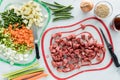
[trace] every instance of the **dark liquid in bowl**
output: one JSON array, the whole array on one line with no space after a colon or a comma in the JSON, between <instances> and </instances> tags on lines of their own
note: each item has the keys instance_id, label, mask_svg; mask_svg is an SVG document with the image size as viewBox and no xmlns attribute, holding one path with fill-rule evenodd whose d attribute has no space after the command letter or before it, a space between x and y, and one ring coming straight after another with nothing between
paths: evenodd
<instances>
[{"instance_id":1,"label":"dark liquid in bowl","mask_svg":"<svg viewBox=\"0 0 120 80\"><path fill-rule=\"evenodd\" d=\"M119 30L120 30L120 17L118 17L114 19L114 24L116 29Z\"/></svg>"}]
</instances>

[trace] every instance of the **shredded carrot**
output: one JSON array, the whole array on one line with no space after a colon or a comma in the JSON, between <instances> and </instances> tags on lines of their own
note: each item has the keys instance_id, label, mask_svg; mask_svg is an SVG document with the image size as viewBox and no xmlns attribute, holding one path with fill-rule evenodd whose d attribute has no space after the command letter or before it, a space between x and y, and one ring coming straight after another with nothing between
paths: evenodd
<instances>
[{"instance_id":1,"label":"shredded carrot","mask_svg":"<svg viewBox=\"0 0 120 80\"><path fill-rule=\"evenodd\" d=\"M25 75L12 79L13 80L18 80L27 79L31 77L35 77L34 76L42 74L44 72L36 72L34 73Z\"/></svg>"},{"instance_id":2,"label":"shredded carrot","mask_svg":"<svg viewBox=\"0 0 120 80\"><path fill-rule=\"evenodd\" d=\"M35 80L48 76L48 74L44 73L41 74L36 76L29 79L26 80Z\"/></svg>"},{"instance_id":3,"label":"shredded carrot","mask_svg":"<svg viewBox=\"0 0 120 80\"><path fill-rule=\"evenodd\" d=\"M34 40L32 31L33 30L27 29L23 24L21 28L17 28L18 24L16 24L14 25L15 29L14 30L12 25L9 25L8 29L3 32L6 33L6 32L10 33L12 39L15 44L26 44L28 48L29 47L34 48L34 43L33 42Z\"/></svg>"}]
</instances>

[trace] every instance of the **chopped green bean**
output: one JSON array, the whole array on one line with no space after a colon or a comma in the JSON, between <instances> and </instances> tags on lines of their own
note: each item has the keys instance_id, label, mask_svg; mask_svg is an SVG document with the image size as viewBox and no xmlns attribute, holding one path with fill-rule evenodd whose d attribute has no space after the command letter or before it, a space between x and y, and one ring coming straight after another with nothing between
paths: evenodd
<instances>
[{"instance_id":1,"label":"chopped green bean","mask_svg":"<svg viewBox=\"0 0 120 80\"><path fill-rule=\"evenodd\" d=\"M71 14L53 14L56 16L71 16Z\"/></svg>"},{"instance_id":2,"label":"chopped green bean","mask_svg":"<svg viewBox=\"0 0 120 80\"><path fill-rule=\"evenodd\" d=\"M58 9L54 9L50 7L49 7L54 13L61 12L67 12L73 9L73 8L69 6L70 7L66 7L65 9L65 7Z\"/></svg>"},{"instance_id":3,"label":"chopped green bean","mask_svg":"<svg viewBox=\"0 0 120 80\"><path fill-rule=\"evenodd\" d=\"M53 3L62 7L66 7L65 6L56 2Z\"/></svg>"},{"instance_id":4,"label":"chopped green bean","mask_svg":"<svg viewBox=\"0 0 120 80\"><path fill-rule=\"evenodd\" d=\"M62 7L60 5L52 4L42 1L41 2L43 3L50 6L60 8Z\"/></svg>"},{"instance_id":5,"label":"chopped green bean","mask_svg":"<svg viewBox=\"0 0 120 80\"><path fill-rule=\"evenodd\" d=\"M53 15L58 14L72 14L69 12L54 12Z\"/></svg>"},{"instance_id":6,"label":"chopped green bean","mask_svg":"<svg viewBox=\"0 0 120 80\"><path fill-rule=\"evenodd\" d=\"M27 25L23 22L23 18L20 16L18 16L15 12L14 14L14 9L10 9L12 10L7 10L3 12L0 14L3 21L3 25L2 23L3 26L1 27L8 28L9 24L13 25L14 24L18 23L19 25L18 26L22 25L23 24ZM19 27L19 28L20 28L21 27Z\"/></svg>"},{"instance_id":7,"label":"chopped green bean","mask_svg":"<svg viewBox=\"0 0 120 80\"><path fill-rule=\"evenodd\" d=\"M63 20L73 18L73 16L58 16L54 18L53 21Z\"/></svg>"},{"instance_id":8,"label":"chopped green bean","mask_svg":"<svg viewBox=\"0 0 120 80\"><path fill-rule=\"evenodd\" d=\"M52 11L57 12L62 11L71 7L71 5L64 7L54 10Z\"/></svg>"},{"instance_id":9,"label":"chopped green bean","mask_svg":"<svg viewBox=\"0 0 120 80\"><path fill-rule=\"evenodd\" d=\"M48 8L53 11L57 9L54 9L50 7Z\"/></svg>"},{"instance_id":10,"label":"chopped green bean","mask_svg":"<svg viewBox=\"0 0 120 80\"><path fill-rule=\"evenodd\" d=\"M73 9L72 5L66 6L63 5L56 2L54 2L54 4L49 3L41 1L45 4L49 6L48 7L52 10L53 13L51 14L55 16L56 17L52 20L55 21L67 19L69 19L73 17L69 11L71 11Z\"/></svg>"}]
</instances>

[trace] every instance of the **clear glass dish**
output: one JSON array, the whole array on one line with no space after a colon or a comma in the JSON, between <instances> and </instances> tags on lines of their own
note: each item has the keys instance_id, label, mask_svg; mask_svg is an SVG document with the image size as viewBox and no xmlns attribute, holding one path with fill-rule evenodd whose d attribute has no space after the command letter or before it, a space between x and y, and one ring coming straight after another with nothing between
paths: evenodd
<instances>
[{"instance_id":1,"label":"clear glass dish","mask_svg":"<svg viewBox=\"0 0 120 80\"><path fill-rule=\"evenodd\" d=\"M41 39L41 49L44 60L46 67L51 75L58 80L66 80L75 76L79 74L85 75L87 74L81 74L87 72L89 73L93 71L96 71L103 70L107 68L111 65L112 62L111 57L109 54L109 51L108 51L103 38L102 37L102 36L99 30L99 27L102 28L102 29L106 35L106 36L111 44L112 44L112 42L111 37L106 25L102 21L97 18L93 17L92 17L85 19L76 23L66 26L58 26L47 29L43 34L42 38ZM106 50L106 51L103 55L102 60L98 62L93 61L92 65L89 65L81 66L81 68L73 70L69 72L63 73L65 72L59 72L55 69L51 63L52 59L51 54L49 50L49 47L52 42L52 40L51 35L57 33L60 32L62 33L62 37L67 36L71 34L75 34L76 35L81 33L82 32L88 32L92 34L93 36L98 42L103 44ZM83 31L82 29L83 28L79 25L82 24L86 25L86 27Z\"/></svg>"},{"instance_id":2,"label":"clear glass dish","mask_svg":"<svg viewBox=\"0 0 120 80\"><path fill-rule=\"evenodd\" d=\"M42 10L42 14L46 15L47 17L44 22L43 27L39 28L38 33L39 41L38 42L39 47L40 45L40 39L43 33L43 32L46 28L50 20L50 11L48 7L44 4L42 3L38 0L32 0L36 2L37 2L40 6ZM31 0L2 0L4 1L0 1L2 2L0 3L2 7L0 9L2 11L6 10L8 7L12 5L19 6L18 4L22 5L23 4ZM35 52L33 49L31 52L30 50L30 55L28 61L24 62L15 62L14 65L19 66L26 66L30 65L36 61L36 57ZM6 63L10 64L10 60L9 62L7 59L4 59L6 58L1 55L0 56L0 61L2 61Z\"/></svg>"},{"instance_id":3,"label":"clear glass dish","mask_svg":"<svg viewBox=\"0 0 120 80\"><path fill-rule=\"evenodd\" d=\"M102 19L104 19L112 15L113 11L113 7L112 4L107 1L99 1L95 6L94 10L94 14L97 18ZM109 8L109 14L105 17L103 18L97 15L95 12L98 6L102 4L105 5Z\"/></svg>"}]
</instances>

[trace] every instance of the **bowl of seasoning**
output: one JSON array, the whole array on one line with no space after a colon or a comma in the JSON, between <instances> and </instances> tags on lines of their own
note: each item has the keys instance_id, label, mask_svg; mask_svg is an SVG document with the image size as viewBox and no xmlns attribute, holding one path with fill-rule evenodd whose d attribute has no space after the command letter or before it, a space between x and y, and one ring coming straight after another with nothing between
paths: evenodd
<instances>
[{"instance_id":1,"label":"bowl of seasoning","mask_svg":"<svg viewBox=\"0 0 120 80\"><path fill-rule=\"evenodd\" d=\"M120 14L119 14L115 16L112 21L111 28L112 29L115 31L118 31L116 32L120 31Z\"/></svg>"},{"instance_id":2,"label":"bowl of seasoning","mask_svg":"<svg viewBox=\"0 0 120 80\"><path fill-rule=\"evenodd\" d=\"M95 5L94 12L95 16L98 18L102 19L106 18L112 14L113 10L112 6L109 2L105 1L101 1L99 2Z\"/></svg>"}]
</instances>

